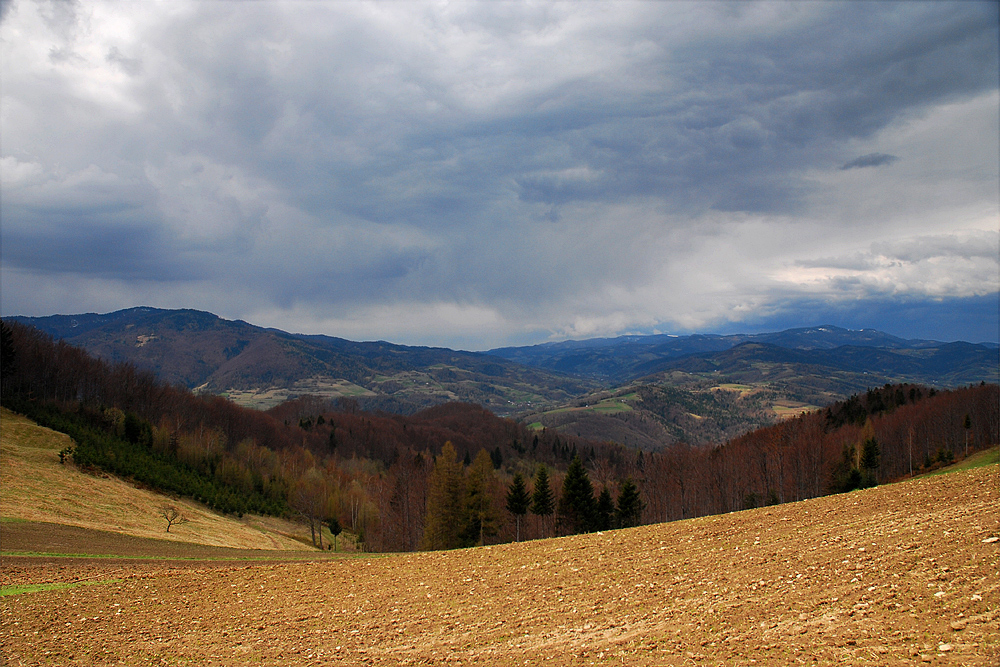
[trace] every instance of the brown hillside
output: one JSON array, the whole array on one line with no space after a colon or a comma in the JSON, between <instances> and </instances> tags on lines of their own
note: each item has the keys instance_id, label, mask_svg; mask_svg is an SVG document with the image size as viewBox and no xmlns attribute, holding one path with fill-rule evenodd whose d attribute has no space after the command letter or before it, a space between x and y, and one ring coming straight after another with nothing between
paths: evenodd
<instances>
[{"instance_id":1,"label":"brown hillside","mask_svg":"<svg viewBox=\"0 0 1000 667\"><path fill-rule=\"evenodd\" d=\"M606 533L458 551L310 563L233 564L165 570L145 568L123 575L109 564L118 582L8 596L0 604L2 658L6 664L165 665L398 665L402 664L555 665L837 665L996 665L998 661L998 466L992 466L775 507ZM75 580L73 561L44 563L4 557L3 584ZM86 576L101 580L100 564L88 563Z\"/></svg>"},{"instance_id":2,"label":"brown hillside","mask_svg":"<svg viewBox=\"0 0 1000 667\"><path fill-rule=\"evenodd\" d=\"M59 451L73 443L68 436L40 426L4 408L0 410L0 517L107 531L138 537L232 548L271 550L307 550L308 528L279 519L247 516L239 520L210 511L202 505L186 499L172 499L152 491L138 488L124 480L105 474L86 474L72 465L59 463ZM165 503L177 507L189 521L168 531L159 510ZM78 553L95 553L93 545L83 542ZM12 549L5 540L3 550Z\"/></svg>"}]
</instances>

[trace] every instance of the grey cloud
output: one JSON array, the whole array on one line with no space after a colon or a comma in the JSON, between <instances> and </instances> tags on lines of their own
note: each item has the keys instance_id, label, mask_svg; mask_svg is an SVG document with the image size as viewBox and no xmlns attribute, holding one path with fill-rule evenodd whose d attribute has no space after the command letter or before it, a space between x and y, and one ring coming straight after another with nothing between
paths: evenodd
<instances>
[{"instance_id":1,"label":"grey cloud","mask_svg":"<svg viewBox=\"0 0 1000 667\"><path fill-rule=\"evenodd\" d=\"M858 168L873 167L889 165L901 159L893 155L882 153L870 153L851 160L840 167L841 170L848 170Z\"/></svg>"},{"instance_id":2,"label":"grey cloud","mask_svg":"<svg viewBox=\"0 0 1000 667\"><path fill-rule=\"evenodd\" d=\"M794 265L804 268L818 268L841 269L860 271L865 271L876 267L872 257L858 253L844 257L831 257L808 260L797 260Z\"/></svg>"},{"instance_id":3,"label":"grey cloud","mask_svg":"<svg viewBox=\"0 0 1000 667\"><path fill-rule=\"evenodd\" d=\"M108 51L105 57L106 61L114 64L120 68L123 72L132 76L136 76L142 73L143 68L141 59L127 57L115 46Z\"/></svg>"},{"instance_id":4,"label":"grey cloud","mask_svg":"<svg viewBox=\"0 0 1000 667\"><path fill-rule=\"evenodd\" d=\"M223 55L208 72L196 65L209 45L184 38L185 59L206 78L204 89L221 91L205 110L206 126L223 130L206 139L228 151L227 142L257 144L279 123L283 98L305 113L313 131L311 146L277 144L249 158L272 179L280 180L307 205L344 209L373 220L427 218L421 210L462 217L496 194L496 183L516 183L526 201L562 205L573 201L616 200L667 193L694 212L712 207L728 211L790 211L809 189L795 174L822 156L817 146L848 137L869 135L903 112L957 92L971 93L990 84L988 53L965 63L958 56L975 55L991 35L982 28L983 7L944 12L922 6L905 24L921 48L871 48L888 34L899 41L898 4L862 12L854 5L834 5L808 17L802 30L790 34L727 36L727 41L682 42L675 47L646 27L644 37L660 42L656 55L627 62L621 80L639 79L652 83L635 90L598 72L539 90L511 109L465 115L455 94L460 81L441 78L448 61L418 45L400 47L414 62L400 62L381 36L353 15L345 23L356 30L336 32L348 47L334 40L320 67L312 55L322 53L320 45L293 43L290 63L301 64L303 72L275 71L255 46L225 28L211 33L221 42L210 49ZM551 173L577 169L603 174L585 182L553 179ZM411 188L401 176L411 171L441 175ZM259 17L253 22L268 38L286 32L279 20L270 26ZM325 153L323 145L341 145L360 157L360 162ZM450 170L435 160L443 148L460 167ZM844 30L851 30L853 48L833 48ZM898 81L899 69L914 70L915 83ZM446 111L426 111L428 105L437 105Z\"/></svg>"},{"instance_id":5,"label":"grey cloud","mask_svg":"<svg viewBox=\"0 0 1000 667\"><path fill-rule=\"evenodd\" d=\"M887 262L891 265L899 265L903 263L915 263L932 259L953 258L967 260L982 258L997 260L1000 256L1000 232L980 232L961 236L950 234L931 236L919 236L910 238L874 243L867 252L856 252L845 256L798 260L793 264L803 268L819 268L842 269L857 271L866 271L885 266Z\"/></svg>"},{"instance_id":6,"label":"grey cloud","mask_svg":"<svg viewBox=\"0 0 1000 667\"><path fill-rule=\"evenodd\" d=\"M89 262L68 257L70 245L57 243L46 261L38 249L51 241L42 228L77 225L102 242L123 228L134 239L142 229L159 244L139 244L148 279L229 274L278 302L377 304L399 299L514 304L510 310L544 309L609 285L633 290L662 264L660 239L711 214L799 216L818 186L804 175L844 161L849 146L942 104L996 89L997 8L991 3L714 3L560 4L471 3L445 7L416 3L240 3L198 3L182 14L146 21L140 39L103 41L92 66L115 71L107 109L56 78L19 78L7 64L4 97L38 113L5 123L5 151L81 171L91 164L124 178L95 195L68 186L22 205L4 195L5 226L17 233L3 261L43 271L134 275L138 269L124 261ZM54 37L54 66L84 68L73 4L37 5ZM844 169L890 163L891 154L870 154L845 163ZM196 156L212 174L170 167ZM219 234L191 233L218 224ZM81 246L103 259L98 245Z\"/></svg>"},{"instance_id":7,"label":"grey cloud","mask_svg":"<svg viewBox=\"0 0 1000 667\"><path fill-rule=\"evenodd\" d=\"M873 244L872 252L909 262L914 262L943 257L954 257L966 259L981 258L998 259L1000 255L1000 232L983 232L974 236L964 238L954 235L921 236L916 238Z\"/></svg>"},{"instance_id":8,"label":"grey cloud","mask_svg":"<svg viewBox=\"0 0 1000 667\"><path fill-rule=\"evenodd\" d=\"M183 282L213 277L206 264L188 260L181 248L167 238L151 233L148 227L97 228L67 225L56 233L30 234L19 231L5 232L3 236L4 262L10 266L29 269L35 272L93 277L129 281L141 280Z\"/></svg>"}]
</instances>

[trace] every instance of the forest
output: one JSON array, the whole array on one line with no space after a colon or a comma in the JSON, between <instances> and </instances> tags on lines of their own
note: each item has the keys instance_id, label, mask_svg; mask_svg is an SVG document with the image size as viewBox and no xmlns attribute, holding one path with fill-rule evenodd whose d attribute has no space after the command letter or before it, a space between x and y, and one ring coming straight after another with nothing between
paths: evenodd
<instances>
[{"instance_id":1,"label":"forest","mask_svg":"<svg viewBox=\"0 0 1000 667\"><path fill-rule=\"evenodd\" d=\"M1000 437L1000 390L986 383L948 391L917 385L885 385L813 412L708 447L677 443L648 453L611 442L594 442L500 418L480 406L458 403L440 405L409 416L363 411L350 398L331 401L305 396L263 412L240 407L220 397L197 395L126 363L107 362L21 323L1 323L0 398L4 406L72 436L74 447L60 454L65 463L112 473L165 493L193 498L220 512L272 514L300 519L317 535L320 525L342 526L370 551L402 551L461 547L667 521L804 499L900 479L996 445Z\"/></svg>"}]
</instances>

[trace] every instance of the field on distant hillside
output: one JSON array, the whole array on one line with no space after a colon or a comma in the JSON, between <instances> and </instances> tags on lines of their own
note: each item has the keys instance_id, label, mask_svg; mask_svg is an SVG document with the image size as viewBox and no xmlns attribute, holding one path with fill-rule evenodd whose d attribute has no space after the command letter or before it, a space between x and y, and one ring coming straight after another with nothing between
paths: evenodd
<instances>
[{"instance_id":1,"label":"field on distant hillside","mask_svg":"<svg viewBox=\"0 0 1000 667\"><path fill-rule=\"evenodd\" d=\"M0 657L9 665L515 665L918 665L998 665L998 598L998 465L989 466L781 506L618 531L456 551L315 562L137 562L136 566L86 559L4 557L0 571L0 585L10 593L44 585L45 589L0 597Z\"/></svg>"},{"instance_id":2,"label":"field on distant hillside","mask_svg":"<svg viewBox=\"0 0 1000 667\"><path fill-rule=\"evenodd\" d=\"M196 503L185 500L173 500L107 475L90 475L77 470L72 464L59 464L59 451L72 444L68 436L37 425L3 408L0 414L0 515L4 520L17 519L35 522L44 522L123 533L132 536L244 549L289 550L310 549L308 529L298 524L267 517L245 517L241 520L216 514ZM176 506L189 521L166 532L166 521L160 514L161 507L167 503Z\"/></svg>"}]
</instances>

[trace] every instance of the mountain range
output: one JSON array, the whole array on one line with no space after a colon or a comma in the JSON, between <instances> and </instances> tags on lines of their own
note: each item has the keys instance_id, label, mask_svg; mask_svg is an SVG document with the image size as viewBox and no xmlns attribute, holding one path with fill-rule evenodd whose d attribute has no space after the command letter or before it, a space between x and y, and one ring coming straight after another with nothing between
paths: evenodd
<instances>
[{"instance_id":1,"label":"mountain range","mask_svg":"<svg viewBox=\"0 0 1000 667\"><path fill-rule=\"evenodd\" d=\"M207 312L139 307L108 313L9 318L31 326L110 361L124 361L152 371L165 380L201 392L224 395L241 404L265 408L303 394L356 400L364 408L405 414L448 401L476 402L500 415L520 417L538 428L556 428L583 437L606 439L650 449L679 440L697 443L717 441L885 383L908 382L944 388L1000 380L1000 345L908 340L877 331L823 326L757 334L672 336L650 335L560 342L475 352L377 342L356 342L330 336L295 334L222 318Z\"/></svg>"}]
</instances>

